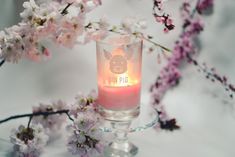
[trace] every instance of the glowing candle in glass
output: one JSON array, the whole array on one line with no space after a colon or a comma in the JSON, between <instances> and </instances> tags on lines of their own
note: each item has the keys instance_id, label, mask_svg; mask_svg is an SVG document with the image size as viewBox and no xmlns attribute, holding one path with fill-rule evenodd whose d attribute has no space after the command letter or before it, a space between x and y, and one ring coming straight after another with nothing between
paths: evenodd
<instances>
[{"instance_id":1,"label":"glowing candle in glass","mask_svg":"<svg viewBox=\"0 0 235 157\"><path fill-rule=\"evenodd\" d=\"M97 67L98 75L98 102L100 109L101 114L107 119L109 120L124 121L132 119L139 115L140 96L141 84L141 74L142 52L142 41L133 37L129 36L122 36L114 36L108 37L104 40L97 42L97 59L98 69Z\"/></svg>"},{"instance_id":2,"label":"glowing candle in glass","mask_svg":"<svg viewBox=\"0 0 235 157\"><path fill-rule=\"evenodd\" d=\"M142 54L142 41L137 38L132 36L116 35L110 35L101 41L97 41L97 62L98 84L98 98L99 112L105 119L110 121L115 137L113 141L106 147L104 155L106 157L113 157L128 156L128 157L136 155L139 149L133 144L129 142L127 136L131 122L135 118L139 115L140 109L140 104L141 76Z\"/></svg>"}]
</instances>

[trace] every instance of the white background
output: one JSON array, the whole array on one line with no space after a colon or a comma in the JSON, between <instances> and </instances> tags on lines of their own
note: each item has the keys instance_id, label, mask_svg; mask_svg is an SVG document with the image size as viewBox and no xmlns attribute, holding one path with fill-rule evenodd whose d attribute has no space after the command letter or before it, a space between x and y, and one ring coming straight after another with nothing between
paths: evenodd
<instances>
[{"instance_id":1,"label":"white background","mask_svg":"<svg viewBox=\"0 0 235 157\"><path fill-rule=\"evenodd\" d=\"M235 111L233 105L235 100L227 102L228 97L220 85L214 84L203 78L205 76L198 73L196 69L192 66L183 68L183 79L178 87L169 91L164 100L168 113L177 119L182 128L180 131L172 132L156 132L151 129L141 133L135 133L131 135L131 140L141 148L138 157L150 157L154 156L169 157L173 156L180 157L235 157ZM53 100L61 99L70 103L79 91L88 92L92 89L96 89L96 69L95 42L84 46L77 46L71 50L49 45L53 55L49 61L38 63L34 63L30 61L24 60L17 64L6 64L0 68L0 119L8 116L14 114L26 113L31 111L31 107L39 102L49 102ZM234 54L235 16L234 12L235 6L235 0L215 0L214 14L209 17L205 17L205 30L200 36L202 48L198 59L201 63L205 61L210 65L215 66L220 73L228 76L231 81L235 84L235 63ZM155 40L171 48L180 33L181 28L180 26L181 22L178 13L179 5L182 0L173 1L169 0L167 8L174 18L176 25L176 29L172 32L166 35L162 32L162 28L159 24L155 23L151 14L152 0L103 0L103 5L89 15L89 19L94 20L104 15L108 16L112 22L117 23L124 17L129 16L138 16L147 19L149 27L147 31L156 37ZM143 69L142 101L147 106L149 98L148 89L150 85L156 78L162 65L157 64L157 56L155 52L154 54L144 54ZM19 6L22 1L6 0L1 0L0 11L0 27L9 26L15 21ZM70 156L67 152L62 138L58 142L52 143L41 157L62 156ZM10 130L20 124L26 124L28 119L21 119L0 125L0 137L9 141ZM11 145L7 142L0 140L0 156L6 156L7 152Z\"/></svg>"}]
</instances>

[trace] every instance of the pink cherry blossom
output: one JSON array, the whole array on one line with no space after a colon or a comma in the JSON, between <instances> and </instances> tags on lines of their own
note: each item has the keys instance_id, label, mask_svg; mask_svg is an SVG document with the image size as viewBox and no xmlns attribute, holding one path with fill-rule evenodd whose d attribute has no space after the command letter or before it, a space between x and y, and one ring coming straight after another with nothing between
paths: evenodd
<instances>
[{"instance_id":1,"label":"pink cherry blossom","mask_svg":"<svg viewBox=\"0 0 235 157\"><path fill-rule=\"evenodd\" d=\"M69 48L73 48L75 44L80 43L76 40L81 36L84 36L85 14L89 12L102 3L98 0L68 0L50 1L38 0L35 2L34 0L30 0L23 3L24 11L20 14L22 18L22 22L15 26L8 28L5 32L0 34L0 42L1 48L0 59L9 62L17 62L23 57L29 58L31 60L35 61L39 61L43 58L47 58L51 55L48 50L41 42L47 40L51 40L61 45ZM78 10L82 10L78 14L66 16L64 16L71 13L64 6L69 4L68 3ZM86 34L93 39L98 38L98 34L104 35L105 33L102 31L98 33L96 32Z\"/></svg>"},{"instance_id":2,"label":"pink cherry blossom","mask_svg":"<svg viewBox=\"0 0 235 157\"><path fill-rule=\"evenodd\" d=\"M20 125L18 129L16 129L12 130L12 133L10 137L14 152L13 153L15 157L39 157L43 151L43 150L47 143L49 138L48 137L45 132L44 128L40 125L34 125L29 128L25 127L22 125Z\"/></svg>"},{"instance_id":3,"label":"pink cherry blossom","mask_svg":"<svg viewBox=\"0 0 235 157\"><path fill-rule=\"evenodd\" d=\"M35 124L40 124L45 128L50 129L48 130L55 133L59 129L60 129L65 121L66 121L67 117L65 114L60 115L58 114L54 115L48 116L47 117L41 116L37 116L33 117L32 122ZM42 103L37 106L33 107L33 112L53 112L61 110L68 109L69 108L66 103L60 100L55 102L54 102L50 104L44 104Z\"/></svg>"},{"instance_id":4,"label":"pink cherry blossom","mask_svg":"<svg viewBox=\"0 0 235 157\"><path fill-rule=\"evenodd\" d=\"M214 1L215 0L200 0L200 2L199 0L196 8L197 10L200 14L205 11L212 7L213 7Z\"/></svg>"}]
</instances>

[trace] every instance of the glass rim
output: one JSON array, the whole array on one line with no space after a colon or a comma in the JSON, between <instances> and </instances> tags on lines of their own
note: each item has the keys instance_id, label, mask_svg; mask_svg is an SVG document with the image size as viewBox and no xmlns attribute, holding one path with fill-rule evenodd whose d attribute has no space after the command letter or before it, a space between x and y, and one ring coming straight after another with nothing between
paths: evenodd
<instances>
[{"instance_id":1,"label":"glass rim","mask_svg":"<svg viewBox=\"0 0 235 157\"><path fill-rule=\"evenodd\" d=\"M133 44L142 43L143 41L142 39L136 36L129 34L123 34L109 33L105 38L97 40L96 41L97 44L109 45L120 46L132 45ZM129 39L129 41L127 42L117 43L119 42L113 42L109 41L113 38L114 39L116 37L128 37Z\"/></svg>"}]
</instances>

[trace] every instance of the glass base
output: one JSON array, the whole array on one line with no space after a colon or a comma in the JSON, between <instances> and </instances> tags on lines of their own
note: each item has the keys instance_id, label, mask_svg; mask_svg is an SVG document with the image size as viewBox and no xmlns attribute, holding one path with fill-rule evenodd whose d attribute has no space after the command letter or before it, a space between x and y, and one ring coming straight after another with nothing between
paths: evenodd
<instances>
[{"instance_id":1,"label":"glass base","mask_svg":"<svg viewBox=\"0 0 235 157\"><path fill-rule=\"evenodd\" d=\"M111 125L114 131L114 137L113 141L106 146L104 152L104 156L107 157L134 157L138 152L138 148L133 144L128 141L128 130L131 124L131 121L121 122L117 122L113 121L112 120Z\"/></svg>"},{"instance_id":2,"label":"glass base","mask_svg":"<svg viewBox=\"0 0 235 157\"><path fill-rule=\"evenodd\" d=\"M119 143L114 142L110 143L107 147L106 145L104 152L104 157L134 157L138 152L138 147L137 147L133 144L129 142L122 144L124 143Z\"/></svg>"},{"instance_id":3,"label":"glass base","mask_svg":"<svg viewBox=\"0 0 235 157\"><path fill-rule=\"evenodd\" d=\"M141 131L145 130L145 129L153 127L158 121L158 117L155 109L150 105L143 106L142 104L141 108L138 108L134 110L124 111L112 111L108 110L108 111L101 108L100 113L106 120L106 121L100 129L105 132L112 132L114 136L114 139L112 139L112 142L108 144L105 148L104 153L104 157L134 157L138 152L138 148L133 144L128 141L128 133L132 132Z\"/></svg>"},{"instance_id":4,"label":"glass base","mask_svg":"<svg viewBox=\"0 0 235 157\"><path fill-rule=\"evenodd\" d=\"M101 106L99 106L99 112L104 119L111 121L121 122L126 121L131 121L137 117L138 117L140 112L140 108L139 106L135 108L127 110L119 110L121 111L115 110L110 110L106 109Z\"/></svg>"}]
</instances>

